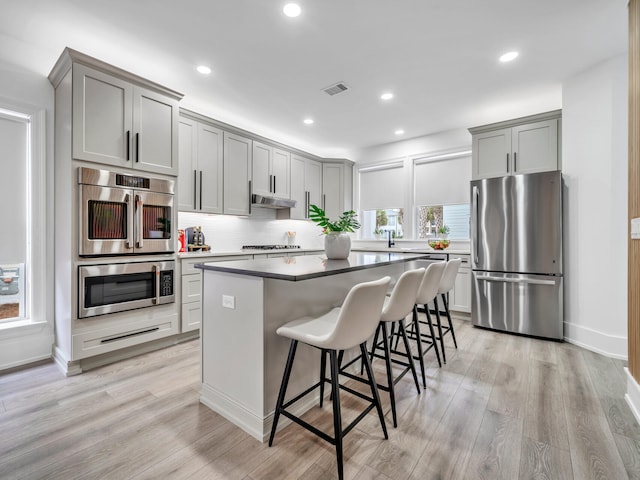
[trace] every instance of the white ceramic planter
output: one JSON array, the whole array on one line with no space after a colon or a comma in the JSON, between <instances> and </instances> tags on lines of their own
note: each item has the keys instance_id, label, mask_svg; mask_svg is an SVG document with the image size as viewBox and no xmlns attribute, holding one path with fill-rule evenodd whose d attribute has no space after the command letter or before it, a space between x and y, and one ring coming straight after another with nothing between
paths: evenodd
<instances>
[{"instance_id":1,"label":"white ceramic planter","mask_svg":"<svg viewBox=\"0 0 640 480\"><path fill-rule=\"evenodd\" d=\"M324 243L325 253L328 259L346 259L349 255L351 247L351 239L348 234L344 233L333 232L325 235Z\"/></svg>"}]
</instances>

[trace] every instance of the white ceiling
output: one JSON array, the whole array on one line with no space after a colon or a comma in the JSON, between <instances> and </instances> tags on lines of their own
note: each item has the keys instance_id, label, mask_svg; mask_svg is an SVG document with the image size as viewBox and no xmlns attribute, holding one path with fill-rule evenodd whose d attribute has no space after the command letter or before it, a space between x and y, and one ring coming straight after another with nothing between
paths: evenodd
<instances>
[{"instance_id":1,"label":"white ceiling","mask_svg":"<svg viewBox=\"0 0 640 480\"><path fill-rule=\"evenodd\" d=\"M406 130L405 139L447 130L474 126L561 107L561 83L580 71L627 50L627 0L298 0L304 12L295 20L282 15L283 0L0 0L0 59L47 76L65 45L184 93L183 105L206 115L322 156L344 156L348 151L400 140L393 132L400 127ZM341 80L352 89L336 96L327 96L322 89ZM497 57L508 50L520 50L520 58L508 64L499 64ZM208 64L214 71L208 78L195 72L195 64ZM391 102L380 101L379 95L388 89L397 95ZM316 119L310 127L301 122L307 115Z\"/></svg>"}]
</instances>

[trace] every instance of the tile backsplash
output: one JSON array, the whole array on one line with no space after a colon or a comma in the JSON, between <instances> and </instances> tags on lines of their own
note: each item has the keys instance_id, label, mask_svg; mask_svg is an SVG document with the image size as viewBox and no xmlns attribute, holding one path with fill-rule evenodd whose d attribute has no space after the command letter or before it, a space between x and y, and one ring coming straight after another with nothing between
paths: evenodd
<instances>
[{"instance_id":1,"label":"tile backsplash","mask_svg":"<svg viewBox=\"0 0 640 480\"><path fill-rule=\"evenodd\" d=\"M237 251L244 245L271 244L288 244L287 232L296 232L295 243L303 248L315 248L322 249L324 240L320 228L312 222L301 220L276 220L276 210L264 208L254 208L250 217L243 217L223 215L214 215L186 212L178 212L178 229L201 226L207 244L211 246L214 252Z\"/></svg>"}]
</instances>

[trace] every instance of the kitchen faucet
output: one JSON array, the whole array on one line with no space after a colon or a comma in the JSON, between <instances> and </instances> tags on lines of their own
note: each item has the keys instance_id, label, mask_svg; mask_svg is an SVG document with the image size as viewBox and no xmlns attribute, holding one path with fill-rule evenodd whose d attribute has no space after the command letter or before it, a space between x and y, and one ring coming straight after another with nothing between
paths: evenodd
<instances>
[{"instance_id":1,"label":"kitchen faucet","mask_svg":"<svg viewBox=\"0 0 640 480\"><path fill-rule=\"evenodd\" d=\"M388 230L388 248L390 248L393 246L395 246L395 241L392 240L392 231Z\"/></svg>"}]
</instances>

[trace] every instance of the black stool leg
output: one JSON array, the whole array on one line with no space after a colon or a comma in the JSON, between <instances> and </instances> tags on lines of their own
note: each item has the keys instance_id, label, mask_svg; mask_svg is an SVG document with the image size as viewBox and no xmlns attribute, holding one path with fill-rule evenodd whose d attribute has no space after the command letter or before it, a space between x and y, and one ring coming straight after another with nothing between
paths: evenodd
<instances>
[{"instance_id":1,"label":"black stool leg","mask_svg":"<svg viewBox=\"0 0 640 480\"><path fill-rule=\"evenodd\" d=\"M343 480L343 454L342 441L343 437L339 393L339 371L336 352L335 350L329 350L331 374L333 403L334 429L334 434L337 458L338 476L339 480Z\"/></svg>"},{"instance_id":2,"label":"black stool leg","mask_svg":"<svg viewBox=\"0 0 640 480\"><path fill-rule=\"evenodd\" d=\"M393 424L394 428L398 427L397 426L397 421L395 399L394 384L392 376L391 357L389 345L389 340L387 327L385 322L379 322L382 329L383 337L383 345L385 357L386 370L387 376L387 383L389 391L392 412Z\"/></svg>"},{"instance_id":3,"label":"black stool leg","mask_svg":"<svg viewBox=\"0 0 640 480\"><path fill-rule=\"evenodd\" d=\"M287 387L289 381L298 341L296 340L292 340L290 346L287 362L286 363L282 381L279 392L276 407L274 413L273 422L268 446L271 448L276 431L277 425L284 401Z\"/></svg>"},{"instance_id":4,"label":"black stool leg","mask_svg":"<svg viewBox=\"0 0 640 480\"><path fill-rule=\"evenodd\" d=\"M434 299L435 312L436 316L437 326L439 334L439 338L442 351L442 355L443 363L447 364L446 363L446 356L444 344L444 340L442 330L441 320L437 298L437 295Z\"/></svg>"},{"instance_id":5,"label":"black stool leg","mask_svg":"<svg viewBox=\"0 0 640 480\"><path fill-rule=\"evenodd\" d=\"M399 327L400 333L402 337L406 352L408 361L414 380L418 393L420 392L419 384L417 374L413 360L413 358L408 340L404 323L404 320L399 320Z\"/></svg>"},{"instance_id":6,"label":"black stool leg","mask_svg":"<svg viewBox=\"0 0 640 480\"><path fill-rule=\"evenodd\" d=\"M320 398L319 405L321 409L323 405L324 390L326 374L326 360L327 350L323 349L321 351L320 378Z\"/></svg>"},{"instance_id":7,"label":"black stool leg","mask_svg":"<svg viewBox=\"0 0 640 480\"><path fill-rule=\"evenodd\" d=\"M439 366L442 367L442 363L440 358L439 351L437 344L437 340L436 338L430 313L429 312L428 305L424 305L427 321L429 328L431 337Z\"/></svg>"},{"instance_id":8,"label":"black stool leg","mask_svg":"<svg viewBox=\"0 0 640 480\"><path fill-rule=\"evenodd\" d=\"M382 327L382 322L380 322L377 327L375 333L370 354L370 361L371 365L373 363L375 351L377 347L378 341L378 337ZM363 373L362 370L363 365L361 365L361 374Z\"/></svg>"},{"instance_id":9,"label":"black stool leg","mask_svg":"<svg viewBox=\"0 0 640 480\"><path fill-rule=\"evenodd\" d=\"M421 371L421 374L423 382L423 388L427 389L426 388L426 380L422 344L420 333L419 323L418 318L417 305L414 305L412 316L412 323L416 337L416 341Z\"/></svg>"},{"instance_id":10,"label":"black stool leg","mask_svg":"<svg viewBox=\"0 0 640 480\"><path fill-rule=\"evenodd\" d=\"M371 391L373 397L380 421L383 431L385 439L388 439L388 435L381 405L381 402L377 386L369 360L366 349L366 343L362 343L360 346L362 356L364 360L363 361L367 374Z\"/></svg>"},{"instance_id":11,"label":"black stool leg","mask_svg":"<svg viewBox=\"0 0 640 480\"><path fill-rule=\"evenodd\" d=\"M449 330L451 333L454 344L454 346L457 350L457 343L455 335L454 327L453 326L449 308L447 299L445 294L442 294L442 297L445 308L445 310L447 317L449 326Z\"/></svg>"}]
</instances>

